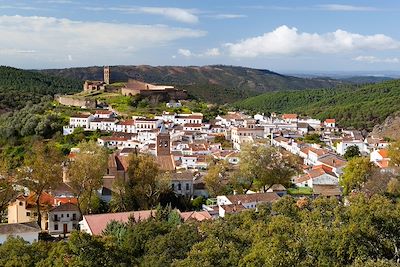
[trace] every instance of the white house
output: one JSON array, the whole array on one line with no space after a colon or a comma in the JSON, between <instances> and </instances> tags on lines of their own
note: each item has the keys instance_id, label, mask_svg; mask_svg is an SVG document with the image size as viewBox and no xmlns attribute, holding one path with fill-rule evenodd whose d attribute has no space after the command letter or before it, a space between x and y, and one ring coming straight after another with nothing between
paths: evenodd
<instances>
[{"instance_id":1,"label":"white house","mask_svg":"<svg viewBox=\"0 0 400 267\"><path fill-rule=\"evenodd\" d=\"M31 243L38 240L39 234L41 231L40 227L38 226L36 222L28 222L26 223L18 223L0 224L0 244L2 244L6 241L8 237L12 236L16 237L20 237L24 240L30 243Z\"/></svg>"},{"instance_id":2,"label":"white house","mask_svg":"<svg viewBox=\"0 0 400 267\"><path fill-rule=\"evenodd\" d=\"M137 132L138 131L143 131L156 129L160 127L162 123L162 120L158 119L139 118L134 118L134 120Z\"/></svg>"},{"instance_id":3,"label":"white house","mask_svg":"<svg viewBox=\"0 0 400 267\"><path fill-rule=\"evenodd\" d=\"M80 127L86 130L88 130L90 127L90 122L95 118L93 115L89 114L78 114L80 115L75 115L70 117L70 119L69 126L72 128L76 128Z\"/></svg>"},{"instance_id":4,"label":"white house","mask_svg":"<svg viewBox=\"0 0 400 267\"><path fill-rule=\"evenodd\" d=\"M287 123L296 123L298 120L298 115L296 114L284 114L281 116L282 120L283 120Z\"/></svg>"},{"instance_id":5,"label":"white house","mask_svg":"<svg viewBox=\"0 0 400 267\"><path fill-rule=\"evenodd\" d=\"M372 162L380 168L385 168L389 167L390 158L389 158L387 149L379 149L381 150L376 150L370 153L370 161Z\"/></svg>"},{"instance_id":6,"label":"white house","mask_svg":"<svg viewBox=\"0 0 400 267\"><path fill-rule=\"evenodd\" d=\"M171 187L173 191L177 194L185 196L193 196L194 192L193 181L194 181L195 173L188 171L183 172L172 173L171 176Z\"/></svg>"},{"instance_id":7,"label":"white house","mask_svg":"<svg viewBox=\"0 0 400 267\"><path fill-rule=\"evenodd\" d=\"M237 195L217 196L217 204L219 207L219 216L224 217L226 213L235 213L244 209L248 209L257 208L257 205L264 203L272 203L276 201L280 198L279 195L274 192L268 192L264 193L257 193Z\"/></svg>"},{"instance_id":8,"label":"white house","mask_svg":"<svg viewBox=\"0 0 400 267\"><path fill-rule=\"evenodd\" d=\"M126 121L121 121L116 124L116 128L115 131L118 132L132 133L136 133L137 132L134 120L124 120Z\"/></svg>"},{"instance_id":9,"label":"white house","mask_svg":"<svg viewBox=\"0 0 400 267\"><path fill-rule=\"evenodd\" d=\"M203 114L199 113L193 113L191 114L178 114L174 117L173 122L176 124L182 125L185 124L201 124L203 119Z\"/></svg>"},{"instance_id":10,"label":"white house","mask_svg":"<svg viewBox=\"0 0 400 267\"><path fill-rule=\"evenodd\" d=\"M324 121L324 125L325 127L334 128L336 127L336 120L334 119L327 119Z\"/></svg>"},{"instance_id":11,"label":"white house","mask_svg":"<svg viewBox=\"0 0 400 267\"><path fill-rule=\"evenodd\" d=\"M94 116L94 117L103 119L106 118L110 118L115 117L116 114L112 111L108 110L96 110Z\"/></svg>"},{"instance_id":12,"label":"white house","mask_svg":"<svg viewBox=\"0 0 400 267\"><path fill-rule=\"evenodd\" d=\"M344 155L348 147L352 146L356 146L359 148L360 152L367 152L366 145L363 140L359 140L351 138L343 138L341 142L337 143L336 150L339 155Z\"/></svg>"},{"instance_id":13,"label":"white house","mask_svg":"<svg viewBox=\"0 0 400 267\"><path fill-rule=\"evenodd\" d=\"M183 130L186 131L196 131L200 132L202 129L202 124L192 123L186 123L184 124L183 125Z\"/></svg>"},{"instance_id":14,"label":"white house","mask_svg":"<svg viewBox=\"0 0 400 267\"><path fill-rule=\"evenodd\" d=\"M335 173L332 172L332 171L325 167L321 165L322 166L315 166L310 170L306 171L306 174L296 178L294 181L295 185L299 187L313 187L313 185L338 185L338 178Z\"/></svg>"},{"instance_id":15,"label":"white house","mask_svg":"<svg viewBox=\"0 0 400 267\"><path fill-rule=\"evenodd\" d=\"M70 203L60 204L60 205L53 208L49 211L48 222L48 228L49 234L54 235L66 234L71 232L73 230L78 228L80 217L79 208L74 204Z\"/></svg>"}]
</instances>

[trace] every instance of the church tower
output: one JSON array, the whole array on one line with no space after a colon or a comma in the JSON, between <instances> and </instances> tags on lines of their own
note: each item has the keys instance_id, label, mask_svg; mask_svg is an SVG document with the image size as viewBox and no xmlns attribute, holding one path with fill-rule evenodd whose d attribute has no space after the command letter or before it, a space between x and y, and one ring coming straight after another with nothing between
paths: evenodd
<instances>
[{"instance_id":1,"label":"church tower","mask_svg":"<svg viewBox=\"0 0 400 267\"><path fill-rule=\"evenodd\" d=\"M104 66L104 77L103 79L104 83L108 85L109 83L110 85L110 67L108 66Z\"/></svg>"},{"instance_id":2,"label":"church tower","mask_svg":"<svg viewBox=\"0 0 400 267\"><path fill-rule=\"evenodd\" d=\"M157 135L156 142L156 156L166 156L171 155L170 146L170 134L167 132L161 132Z\"/></svg>"}]
</instances>

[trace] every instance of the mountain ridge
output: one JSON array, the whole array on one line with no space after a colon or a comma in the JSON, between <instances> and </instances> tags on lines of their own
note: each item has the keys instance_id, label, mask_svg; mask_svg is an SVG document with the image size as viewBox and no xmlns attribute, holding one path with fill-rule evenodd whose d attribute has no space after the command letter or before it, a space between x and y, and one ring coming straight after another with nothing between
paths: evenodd
<instances>
[{"instance_id":1,"label":"mountain ridge","mask_svg":"<svg viewBox=\"0 0 400 267\"><path fill-rule=\"evenodd\" d=\"M266 69L256 69L238 66L220 65L192 66L169 66L131 65L119 65L117 66L111 66L111 75L113 82L126 81L130 78L145 82L158 84L163 83L170 84L182 89L186 89L192 96L209 102L220 103L227 103L231 102L270 91L291 90L300 90L310 88L332 88L344 82L332 79L310 78L302 78L280 74ZM36 70L39 72L56 76L84 80L102 80L102 67L98 66L92 66L90 67L85 67L61 69L54 69Z\"/></svg>"}]
</instances>

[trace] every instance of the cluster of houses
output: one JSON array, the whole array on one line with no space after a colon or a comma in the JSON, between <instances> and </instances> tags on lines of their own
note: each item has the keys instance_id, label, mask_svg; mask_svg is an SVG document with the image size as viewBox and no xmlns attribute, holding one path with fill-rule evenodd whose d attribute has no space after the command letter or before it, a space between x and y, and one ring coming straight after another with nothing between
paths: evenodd
<instances>
[{"instance_id":1,"label":"cluster of houses","mask_svg":"<svg viewBox=\"0 0 400 267\"><path fill-rule=\"evenodd\" d=\"M128 176L129 156L133 153L146 153L152 155L162 171L170 172L170 187L177 194L192 198L199 196L209 197L204 181L204 177L211 159L225 160L233 167L240 162L239 153L244 144L251 143L268 144L285 149L303 160L303 172L291 179L296 187L310 189L313 196L341 197L341 190L339 180L347 161L342 157L350 146L357 146L363 155L369 155L372 162L384 170L390 167L387 149L388 143L381 139L370 136L365 139L359 131L341 129L337 127L335 119L328 119L322 122L316 119L300 117L296 114L286 114L278 115L273 113L269 116L258 114L252 117L239 112L231 112L217 117L209 122L205 122L202 113L180 114L166 112L153 118L133 117L122 121L114 111L102 109L89 114L81 114L70 117L69 125L64 127L64 135L72 134L78 128L87 131L99 131L105 134L97 140L98 145L112 149L113 153L109 155L108 168L103 177L103 186L97 191L103 201L111 202L114 181L124 179ZM94 235L101 235L108 222L114 220L124 222L134 217L138 221L154 216L155 210L116 213L81 215L76 205L77 201L68 186L68 177L64 174L62 186L44 194L40 200L43 222L40 227L31 226L37 216L33 195L20 195L9 204L8 213L8 228L0 224L0 240L13 229L21 235L27 231L27 239L42 229L53 235L64 235L77 228ZM274 185L266 192L249 192L243 195L218 196L211 205L203 205L203 211L185 212L177 211L181 217L182 221L195 220L201 221L221 217L247 209L256 209L259 204L272 203L288 192L282 185ZM319 134L320 140L316 143L308 143L305 137L313 133ZM215 140L228 140L232 147L227 148ZM79 150L71 150L70 160Z\"/></svg>"}]
</instances>

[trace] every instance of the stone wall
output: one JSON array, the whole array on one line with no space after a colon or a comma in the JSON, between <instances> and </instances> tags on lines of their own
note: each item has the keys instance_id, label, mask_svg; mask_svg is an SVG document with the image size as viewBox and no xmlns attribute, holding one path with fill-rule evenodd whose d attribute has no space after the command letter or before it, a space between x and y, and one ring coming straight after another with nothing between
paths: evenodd
<instances>
[{"instance_id":1,"label":"stone wall","mask_svg":"<svg viewBox=\"0 0 400 267\"><path fill-rule=\"evenodd\" d=\"M64 95L57 95L55 98L56 101L63 105L70 106L81 107L92 108L96 108L97 104L97 101L92 99L82 98L72 96Z\"/></svg>"}]
</instances>

